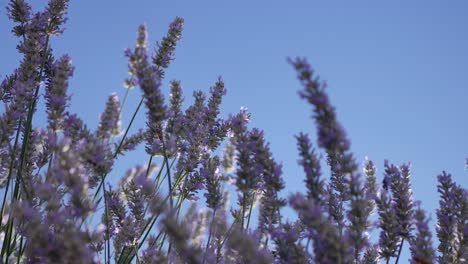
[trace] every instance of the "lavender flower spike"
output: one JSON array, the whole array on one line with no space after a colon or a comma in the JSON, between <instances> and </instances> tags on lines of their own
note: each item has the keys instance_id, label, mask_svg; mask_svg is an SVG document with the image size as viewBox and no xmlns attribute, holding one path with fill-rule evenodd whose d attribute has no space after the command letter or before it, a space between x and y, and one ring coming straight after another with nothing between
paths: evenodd
<instances>
[{"instance_id":1,"label":"lavender flower spike","mask_svg":"<svg viewBox=\"0 0 468 264\"><path fill-rule=\"evenodd\" d=\"M325 194L324 183L322 179L320 179L321 173L320 162L311 145L310 140L307 134L300 133L296 138L299 151L301 158L298 162L302 166L305 173L306 177L305 181L308 193L307 194L309 198L313 199L318 202L322 201L324 199L323 195Z\"/></svg>"},{"instance_id":2,"label":"lavender flower spike","mask_svg":"<svg viewBox=\"0 0 468 264\"><path fill-rule=\"evenodd\" d=\"M66 17L69 1L67 0L50 0L46 9L49 15L49 20L48 18L49 24L47 30L48 35L58 35L62 33L64 29L59 28L67 21Z\"/></svg>"},{"instance_id":3,"label":"lavender flower spike","mask_svg":"<svg viewBox=\"0 0 468 264\"><path fill-rule=\"evenodd\" d=\"M218 157L216 155L214 158L206 160L203 165L203 166L200 170L200 174L204 177L205 181L205 186L207 193L205 194L207 207L216 210L222 204L221 181L221 176L219 170L219 166L220 162Z\"/></svg>"},{"instance_id":4,"label":"lavender flower spike","mask_svg":"<svg viewBox=\"0 0 468 264\"><path fill-rule=\"evenodd\" d=\"M385 166L385 174L390 180L390 188L392 192L394 205L399 224L399 235L404 239L409 239L412 226L411 222L413 214L413 198L410 182L410 165L403 164L400 168L388 164L388 161L386 161Z\"/></svg>"},{"instance_id":5,"label":"lavender flower spike","mask_svg":"<svg viewBox=\"0 0 468 264\"><path fill-rule=\"evenodd\" d=\"M315 263L331 264L338 263L352 263L349 257L348 251L349 253L348 245L340 237L339 230L332 224L329 221L324 213L323 209L312 200L309 200L300 194L290 195L289 202L293 209L297 212L302 223L305 225L308 235L313 241Z\"/></svg>"},{"instance_id":6,"label":"lavender flower spike","mask_svg":"<svg viewBox=\"0 0 468 264\"><path fill-rule=\"evenodd\" d=\"M332 185L346 200L347 196L346 177L357 172L357 165L350 150L350 143L346 136L344 129L337 120L334 107L330 103L327 95L325 92L326 84L320 81L319 78L314 76L314 72L306 60L297 58L299 59L289 61L297 71L298 77L305 89L299 92L300 96L305 99L314 106L314 117L318 130L318 145L326 150L330 167L332 171Z\"/></svg>"},{"instance_id":7,"label":"lavender flower spike","mask_svg":"<svg viewBox=\"0 0 468 264\"><path fill-rule=\"evenodd\" d=\"M450 174L448 174L444 171L438 178L439 183L438 187L438 191L440 194L439 207L437 210L437 214L438 222L436 228L437 235L440 242L438 246L438 250L440 253L437 260L441 263L455 263L457 256L458 243L457 232L457 221L456 217L457 211L457 203L458 203L456 194L458 187L455 182L453 182Z\"/></svg>"},{"instance_id":8,"label":"lavender flower spike","mask_svg":"<svg viewBox=\"0 0 468 264\"><path fill-rule=\"evenodd\" d=\"M71 65L71 59L69 56L65 55L53 64L51 68L48 72L48 78L46 86L46 91L45 96L47 109L49 128L53 131L57 131L63 129L64 116L65 110L68 105L67 104L70 98L67 96L68 80L73 74L73 68Z\"/></svg>"},{"instance_id":9,"label":"lavender flower spike","mask_svg":"<svg viewBox=\"0 0 468 264\"><path fill-rule=\"evenodd\" d=\"M176 17L174 21L170 25L169 30L166 37L163 38L162 42L158 45L158 49L155 56L153 58L153 62L159 69L162 77L163 75L162 70L168 67L171 60L174 60L174 53L177 42L181 39L181 34L183 29L184 21L181 17Z\"/></svg>"},{"instance_id":10,"label":"lavender flower spike","mask_svg":"<svg viewBox=\"0 0 468 264\"><path fill-rule=\"evenodd\" d=\"M419 203L417 203L418 206L415 210L414 218L416 229L416 233L414 237L410 239L410 249L412 257L413 258L409 261L413 264L424 263L430 264L435 262L435 251L433 247L432 239L432 235L428 225L430 220L431 219L427 218L423 209L419 207Z\"/></svg>"},{"instance_id":11,"label":"lavender flower spike","mask_svg":"<svg viewBox=\"0 0 468 264\"><path fill-rule=\"evenodd\" d=\"M19 24L14 27L12 31L16 36L21 36L25 34L26 30L26 24L29 20L31 15L31 6L23 0L18 0L14 1L10 1L9 5L7 7L8 18Z\"/></svg>"},{"instance_id":12,"label":"lavender flower spike","mask_svg":"<svg viewBox=\"0 0 468 264\"><path fill-rule=\"evenodd\" d=\"M398 247L401 243L399 239L397 230L398 224L398 220L394 211L391 196L388 191L385 187L381 191L379 196L376 200L379 216L379 226L381 230L379 240L379 252L381 257L388 261L391 257L395 257Z\"/></svg>"},{"instance_id":13,"label":"lavender flower spike","mask_svg":"<svg viewBox=\"0 0 468 264\"><path fill-rule=\"evenodd\" d=\"M120 133L120 128L121 124L119 112L120 112L120 104L117 96L114 92L113 94L109 96L104 113L101 116L99 126L97 132L96 131L97 138L104 140L109 140L111 136L118 136Z\"/></svg>"},{"instance_id":14,"label":"lavender flower spike","mask_svg":"<svg viewBox=\"0 0 468 264\"><path fill-rule=\"evenodd\" d=\"M126 54L129 59L129 71L132 76L131 78L136 80L143 92L147 109L147 124L149 129L147 139L147 152L152 155L156 154L154 151L155 147L153 145L159 141L162 133L162 122L166 117L166 107L164 104L164 98L160 90L161 82L161 76L156 66L150 65L148 61L147 48L147 35L145 26L141 25L138 31L138 35L136 47L134 51L127 50Z\"/></svg>"}]
</instances>

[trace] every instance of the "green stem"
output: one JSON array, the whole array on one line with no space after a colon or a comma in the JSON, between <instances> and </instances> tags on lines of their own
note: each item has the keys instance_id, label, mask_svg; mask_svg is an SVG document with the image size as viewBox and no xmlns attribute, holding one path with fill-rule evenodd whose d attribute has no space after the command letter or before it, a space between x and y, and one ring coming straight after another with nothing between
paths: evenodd
<instances>
[{"instance_id":1,"label":"green stem","mask_svg":"<svg viewBox=\"0 0 468 264\"><path fill-rule=\"evenodd\" d=\"M399 248L398 254L396 259L395 264L399 264L398 263L402 249L404 241L403 237Z\"/></svg>"},{"instance_id":2,"label":"green stem","mask_svg":"<svg viewBox=\"0 0 468 264\"><path fill-rule=\"evenodd\" d=\"M110 241L109 226L108 207L106 194L104 178L104 176L101 176L101 182L103 182L104 183L102 186L103 194L105 215L106 229L106 246L105 246L107 249L107 263L110 263Z\"/></svg>"},{"instance_id":3,"label":"green stem","mask_svg":"<svg viewBox=\"0 0 468 264\"><path fill-rule=\"evenodd\" d=\"M18 250L17 264L20 264L21 256L22 258L23 246L23 236L21 236L20 241L19 252Z\"/></svg>"},{"instance_id":4,"label":"green stem","mask_svg":"<svg viewBox=\"0 0 468 264\"><path fill-rule=\"evenodd\" d=\"M247 230L248 229L251 217L253 205L255 200L256 194L257 193L254 193L252 198L249 210L249 214L246 227L245 229Z\"/></svg>"},{"instance_id":5,"label":"green stem","mask_svg":"<svg viewBox=\"0 0 468 264\"><path fill-rule=\"evenodd\" d=\"M168 187L169 195L170 207L172 210L173 206L173 199L172 194L173 196L172 188L171 177L166 150L164 136L163 132L161 135L161 139L163 147L164 160L166 163L166 167L167 171ZM168 260L169 262L171 251L172 241L173 240L169 239L169 243L167 257L168 255Z\"/></svg>"},{"instance_id":6,"label":"green stem","mask_svg":"<svg viewBox=\"0 0 468 264\"><path fill-rule=\"evenodd\" d=\"M237 219L234 219L234 220L230 227L226 233L225 237L224 238L219 247L220 249L221 251L221 249L229 236L230 236L231 233L233 228L235 225Z\"/></svg>"},{"instance_id":7,"label":"green stem","mask_svg":"<svg viewBox=\"0 0 468 264\"><path fill-rule=\"evenodd\" d=\"M244 228L244 223L246 202L245 199L246 201L246 193L244 190L243 194L242 203L242 207L241 224L241 230L245 229Z\"/></svg>"},{"instance_id":8,"label":"green stem","mask_svg":"<svg viewBox=\"0 0 468 264\"><path fill-rule=\"evenodd\" d=\"M170 196L169 197L170 204L171 210L173 207L172 188L171 179L170 169L169 166L168 161L165 144L164 142L164 138L165 137L161 136L162 139L161 139L163 147L164 160L166 164L167 173L168 177L168 187Z\"/></svg>"},{"instance_id":9,"label":"green stem","mask_svg":"<svg viewBox=\"0 0 468 264\"><path fill-rule=\"evenodd\" d=\"M126 91L121 105L120 106L119 112L118 113L118 117L121 118L121 114L123 110L123 108L125 104L129 94L130 89L126 89Z\"/></svg>"}]
</instances>

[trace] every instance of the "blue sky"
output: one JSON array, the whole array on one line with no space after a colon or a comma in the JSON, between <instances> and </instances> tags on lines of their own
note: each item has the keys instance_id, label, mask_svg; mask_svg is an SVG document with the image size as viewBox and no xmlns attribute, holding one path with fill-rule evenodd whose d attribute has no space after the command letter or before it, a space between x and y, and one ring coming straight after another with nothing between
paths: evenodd
<instances>
[{"instance_id":1,"label":"blue sky","mask_svg":"<svg viewBox=\"0 0 468 264\"><path fill-rule=\"evenodd\" d=\"M222 109L224 117L246 105L252 114L252 125L264 129L276 159L283 163L287 189L285 194L303 189L304 176L297 164L297 154L294 135L302 131L307 132L315 139L315 128L311 117L311 107L299 99L297 92L301 88L291 67L286 62L287 57L304 56L329 85L328 91L332 102L336 107L338 116L352 142L352 148L361 163L366 155L376 163L381 178L384 158L396 163L411 162L413 171L413 188L415 196L434 217L438 199L436 191L436 177L443 169L452 174L457 182L468 188L468 171L463 167L468 153L468 125L466 121L468 110L468 33L466 29L468 5L465 1L244 1L71 1L67 29L63 35L53 40L52 44L57 55L67 53L72 56L76 71L70 89L73 94L72 111L77 112L94 128L108 95L115 91L122 98L125 91L121 83L127 75L127 64L122 52L125 48L134 46L137 26L145 22L149 31L149 41L153 46L166 33L168 24L178 15L186 20L182 41L176 50L176 58L166 76L165 84L166 94L168 80L180 79L188 102L193 90L206 90L215 83L218 76L222 76L228 90ZM0 75L8 74L18 63L18 55L15 50L16 41L9 32L11 25L3 11L0 22ZM140 92L134 89L126 107L127 111L134 110ZM129 120L130 112L125 112L124 123ZM138 121L143 125L144 117L142 112ZM142 158L129 165L146 162ZM1 0L1 6L6 6L7 0Z\"/></svg>"}]
</instances>

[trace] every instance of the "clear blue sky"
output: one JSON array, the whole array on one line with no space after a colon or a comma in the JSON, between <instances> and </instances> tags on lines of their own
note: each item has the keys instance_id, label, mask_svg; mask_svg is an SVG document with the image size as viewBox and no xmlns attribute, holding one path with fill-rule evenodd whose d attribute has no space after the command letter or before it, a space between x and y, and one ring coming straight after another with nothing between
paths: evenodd
<instances>
[{"instance_id":1,"label":"clear blue sky","mask_svg":"<svg viewBox=\"0 0 468 264\"><path fill-rule=\"evenodd\" d=\"M414 194L434 218L438 199L436 191L436 176L443 170L450 172L458 183L468 188L468 171L463 167L468 156L468 103L468 2L464 1L204 1L101 1L71 1L67 29L64 35L52 41L56 54L70 53L76 66L75 75L70 88L73 94L72 110L78 113L94 127L108 95L115 91L122 97L125 92L122 83L127 74L127 64L122 50L134 46L137 26L145 22L149 31L149 40L152 45L165 34L168 25L176 15L183 17L186 21L183 39L176 51L176 60L166 75L165 90L170 79L181 79L188 102L193 90L208 89L219 75L223 76L228 90L222 111L225 116L245 105L252 113L252 125L265 130L276 158L283 163L287 189L285 193L303 190L303 173L297 165L297 154L294 135L301 131L308 132L315 138L315 127L310 117L312 108L298 98L297 91L301 88L292 69L285 61L288 56L305 56L329 86L328 91L342 123L352 141L352 147L360 163L367 156L374 160L381 176L384 158L397 164L412 161ZM0 22L0 74L10 73L18 64L18 56L15 50L16 40L9 33L11 26L3 12ZM126 109L133 109L139 92L135 90ZM143 112L139 117L142 125L144 117ZM143 158L130 164L145 162ZM1 7L9 1L2 0Z\"/></svg>"}]
</instances>

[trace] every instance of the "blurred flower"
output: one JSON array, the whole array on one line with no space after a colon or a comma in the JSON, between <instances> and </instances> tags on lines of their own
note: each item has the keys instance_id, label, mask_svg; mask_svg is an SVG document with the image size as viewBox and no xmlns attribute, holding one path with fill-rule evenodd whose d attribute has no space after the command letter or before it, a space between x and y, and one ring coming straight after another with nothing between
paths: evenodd
<instances>
[{"instance_id":1,"label":"blurred flower","mask_svg":"<svg viewBox=\"0 0 468 264\"><path fill-rule=\"evenodd\" d=\"M431 263L435 263L435 256L436 256L432 241L432 235L428 225L430 221L430 219L426 217L424 210L419 207L415 209L414 218L414 224L416 228L416 234L410 240L410 249L412 257L410 261L415 264L420 263L425 263L429 264Z\"/></svg>"},{"instance_id":2,"label":"blurred flower","mask_svg":"<svg viewBox=\"0 0 468 264\"><path fill-rule=\"evenodd\" d=\"M321 177L320 161L316 154L314 150L307 134L301 133L296 137L299 153L301 158L298 162L303 168L306 175L305 181L307 189L307 194L310 199L314 199L318 203L324 200L323 196L325 192L324 187L324 183Z\"/></svg>"},{"instance_id":3,"label":"blurred flower","mask_svg":"<svg viewBox=\"0 0 468 264\"><path fill-rule=\"evenodd\" d=\"M313 240L314 258L316 263L348 263L352 262L348 253L348 244L342 241L339 231L334 225L329 222L321 206L299 194L295 194L289 197L289 202L291 206L298 214L301 221L305 226L308 236Z\"/></svg>"}]
</instances>

